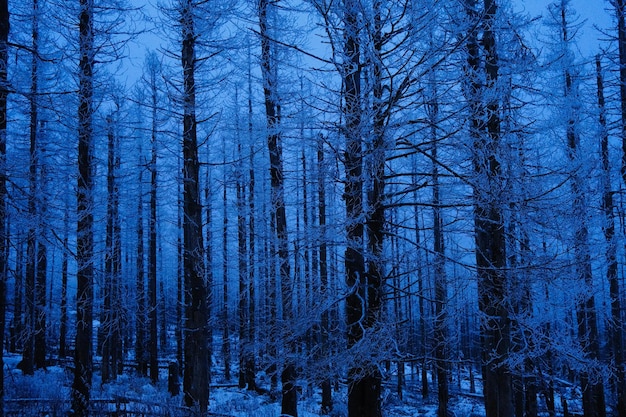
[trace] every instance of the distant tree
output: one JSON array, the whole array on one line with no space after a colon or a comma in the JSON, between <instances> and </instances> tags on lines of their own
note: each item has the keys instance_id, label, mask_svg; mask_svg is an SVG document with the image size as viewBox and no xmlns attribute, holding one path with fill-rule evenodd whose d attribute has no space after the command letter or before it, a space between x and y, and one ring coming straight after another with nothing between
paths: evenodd
<instances>
[{"instance_id":1,"label":"distant tree","mask_svg":"<svg viewBox=\"0 0 626 417\"><path fill-rule=\"evenodd\" d=\"M157 319L157 239L157 182L158 178L157 165L157 144L158 122L157 118L158 100L158 89L159 61L153 53L147 57L148 84L149 86L151 118L150 133L151 155L149 164L150 180L148 234L148 272L147 277L148 289L147 293L148 297L147 311L148 315L148 350L150 377L154 385L158 380L158 340L157 330L158 326Z\"/></svg>"},{"instance_id":2,"label":"distant tree","mask_svg":"<svg viewBox=\"0 0 626 417\"><path fill-rule=\"evenodd\" d=\"M575 282L588 289L581 296L576 305L576 318L580 345L588 360L596 361L600 359L600 342L598 330L597 315L593 285L592 264L589 237L589 231L586 189L586 181L582 171L582 163L580 129L580 118L574 109L578 101L578 87L570 52L572 37L569 16L569 0L561 0L549 6L554 20L559 19L562 48L560 52L563 57L564 95L565 115L567 154L572 171L570 180L572 207L572 219L575 225L572 244L575 262ZM602 379L599 375L594 375L592 369L582 369L580 377L583 399L583 409L586 415L601 417L606 415L604 387Z\"/></svg>"},{"instance_id":3,"label":"distant tree","mask_svg":"<svg viewBox=\"0 0 626 417\"><path fill-rule=\"evenodd\" d=\"M101 325L99 330L103 333L101 374L103 384L117 378L118 363L121 359L118 354L118 348L121 344L121 293L120 289L121 283L121 245L119 209L119 197L118 174L120 167L119 147L114 125L115 121L113 115L109 115L106 120L107 124L108 151L107 158L107 202L106 219L104 300L103 304Z\"/></svg>"},{"instance_id":4,"label":"distant tree","mask_svg":"<svg viewBox=\"0 0 626 417\"><path fill-rule=\"evenodd\" d=\"M618 412L619 417L626 417L626 376L624 348L624 321L622 317L622 300L618 275L617 248L614 213L615 206L613 198L615 193L612 187L609 148L609 133L607 123L607 112L604 94L604 78L600 55L596 59L596 74L600 132L599 136L602 171L601 184L602 189L601 206L603 213L603 229L607 247L605 256L607 265L606 276L609 286L611 310L611 319L609 331L609 338L615 371L614 383L617 393L617 402L615 408Z\"/></svg>"},{"instance_id":5,"label":"distant tree","mask_svg":"<svg viewBox=\"0 0 626 417\"><path fill-rule=\"evenodd\" d=\"M10 29L10 24L8 4L8 0L0 0L0 166L2 171L0 173L0 346L4 347L6 304L7 258L7 246L8 242L6 225L7 223L6 200L7 191L6 188L6 160L7 98L9 91L9 86L7 81L8 69L8 37ZM4 349L0 349L0 417L4 417Z\"/></svg>"}]
</instances>

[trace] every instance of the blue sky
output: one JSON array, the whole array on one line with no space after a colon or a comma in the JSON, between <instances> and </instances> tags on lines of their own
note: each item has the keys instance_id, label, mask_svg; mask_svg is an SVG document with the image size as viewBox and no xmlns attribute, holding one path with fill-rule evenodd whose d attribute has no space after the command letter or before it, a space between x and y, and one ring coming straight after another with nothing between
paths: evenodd
<instances>
[{"instance_id":1,"label":"blue sky","mask_svg":"<svg viewBox=\"0 0 626 417\"><path fill-rule=\"evenodd\" d=\"M587 56L595 55L600 50L600 39L607 38L595 28L597 27L609 33L614 33L613 27L614 23L613 14L614 12L608 0L571 0L570 6L575 10L584 24L581 30L579 42L579 46L582 53ZM516 10L525 10L532 16L545 16L548 5L554 2L553 0L517 0Z\"/></svg>"}]
</instances>

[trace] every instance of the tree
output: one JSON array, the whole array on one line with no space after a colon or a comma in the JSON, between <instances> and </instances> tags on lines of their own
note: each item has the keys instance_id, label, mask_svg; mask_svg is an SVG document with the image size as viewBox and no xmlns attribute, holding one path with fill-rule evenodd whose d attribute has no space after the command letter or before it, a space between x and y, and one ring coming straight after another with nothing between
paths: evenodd
<instances>
[{"instance_id":1,"label":"tree","mask_svg":"<svg viewBox=\"0 0 626 417\"><path fill-rule=\"evenodd\" d=\"M283 342L287 351L281 374L282 394L281 413L297 417L298 413L297 406L296 368L294 355L296 351L295 341L288 330L288 325L293 318L293 294L288 247L288 238L284 191L284 178L280 123L280 105L275 65L272 59L272 45L268 29L268 11L273 4L266 0L259 0L258 12L261 43L261 62L267 131L267 143L269 154L271 186L270 190L271 212L271 217L276 233L282 305L282 317L283 323L281 327Z\"/></svg>"},{"instance_id":2,"label":"tree","mask_svg":"<svg viewBox=\"0 0 626 417\"><path fill-rule=\"evenodd\" d=\"M569 30L568 13L569 0L562 0L551 5L551 10L554 16L560 17L561 40L563 45L564 67L564 101L566 108L566 131L567 155L573 171L571 175L572 211L573 221L575 225L572 245L575 259L575 266L576 282L590 289L577 301L576 310L576 316L579 342L588 360L598 360L600 356L600 342L598 332L597 315L593 290L593 282L591 258L589 243L589 229L584 177L581 169L580 128L580 121L574 109L578 98L576 77L572 69L569 46L571 39ZM600 417L606 415L603 380L597 375L593 375L593 369L583 369L580 376L583 399L583 408L586 415Z\"/></svg>"},{"instance_id":3,"label":"tree","mask_svg":"<svg viewBox=\"0 0 626 417\"><path fill-rule=\"evenodd\" d=\"M348 349L354 348L364 336L364 330L372 326L377 312L368 307L372 297L379 297L374 287L370 292L362 244L364 240L363 203L363 154L361 136L363 132L362 120L361 83L361 51L359 17L360 3L355 0L345 0L342 19L344 27L343 61L341 70L344 102L342 111L345 116L345 136L346 142L344 154L345 178L346 234L347 244L345 252L345 265L346 283L350 291L346 299L347 341ZM348 372L348 416L378 417L382 415L381 406L381 386L382 378L375 363L351 367Z\"/></svg>"},{"instance_id":4,"label":"tree","mask_svg":"<svg viewBox=\"0 0 626 417\"><path fill-rule=\"evenodd\" d=\"M598 100L600 133L600 147L602 171L601 185L602 187L601 206L603 213L603 231L607 247L605 256L607 265L606 276L609 286L611 310L611 319L609 331L609 341L615 369L615 376L614 381L617 394L617 403L615 408L618 412L620 417L626 417L626 374L623 347L624 342L622 312L622 304L618 274L617 249L617 240L615 234L614 206L609 153L609 136L607 124L607 112L604 94L604 79L600 55L597 55L596 62L597 96Z\"/></svg>"},{"instance_id":5,"label":"tree","mask_svg":"<svg viewBox=\"0 0 626 417\"><path fill-rule=\"evenodd\" d=\"M77 260L76 333L74 367L74 377L72 387L72 416L77 417L86 417L89 413L90 392L92 377L93 292L94 266L93 197L92 153L94 108L93 103L93 94L94 90L93 79L95 59L93 15L94 11L94 0L80 0L79 21L79 51L78 96L79 100L78 115L78 171L77 198Z\"/></svg>"},{"instance_id":6,"label":"tree","mask_svg":"<svg viewBox=\"0 0 626 417\"><path fill-rule=\"evenodd\" d=\"M476 27L469 34L467 42L467 73L469 80L468 100L471 120L469 130L473 148L474 190L474 218L476 262L478 277L479 310L484 316L481 323L483 387L487 417L514 416L511 377L505 362L510 350L510 330L509 313L506 301L507 294L505 229L502 206L505 200L501 194L503 177L499 157L499 148L501 137L501 127L500 104L496 92L499 74L499 64L495 32L497 13L497 2L493 0L484 0L481 20L476 20L480 14L474 0L466 0L466 8L470 24ZM482 55L478 40L477 28L482 31Z\"/></svg>"},{"instance_id":7,"label":"tree","mask_svg":"<svg viewBox=\"0 0 626 417\"><path fill-rule=\"evenodd\" d=\"M118 348L121 344L120 336L121 328L121 294L120 290L121 270L121 237L119 213L119 190L117 177L120 166L120 161L117 136L114 131L114 115L109 115L106 120L107 124L108 151L107 164L107 201L106 224L105 261L105 275L103 315L102 323L100 328L103 333L101 374L103 384L117 378L118 363L121 359L118 354Z\"/></svg>"},{"instance_id":8,"label":"tree","mask_svg":"<svg viewBox=\"0 0 626 417\"><path fill-rule=\"evenodd\" d=\"M157 181L158 177L157 166L157 107L158 109L157 94L158 61L155 55L150 55L148 63L150 94L151 122L151 126L150 130L151 156L149 164L150 180L149 219L148 223L149 227L148 248L148 272L147 276L148 288L148 303L147 307L149 328L148 339L148 351L151 383L156 384L159 372L158 365L157 314Z\"/></svg>"},{"instance_id":9,"label":"tree","mask_svg":"<svg viewBox=\"0 0 626 417\"><path fill-rule=\"evenodd\" d=\"M7 246L8 240L6 232L7 217L6 212L6 160L7 98L9 91L9 86L7 81L8 69L8 37L10 29L10 24L8 4L8 0L1 0L0 3L0 165L2 172L0 172L0 346L4 346L6 303L7 261ZM0 348L0 417L4 416L4 350Z\"/></svg>"},{"instance_id":10,"label":"tree","mask_svg":"<svg viewBox=\"0 0 626 417\"><path fill-rule=\"evenodd\" d=\"M193 0L182 0L179 10L182 34L182 44L181 61L183 72L183 89L182 93L183 113L183 182L184 186L183 215L183 250L185 301L185 322L183 330L185 343L184 348L184 361L183 390L187 406L197 405L203 415L207 413L209 397L208 316L208 291L204 271L202 267L204 251L202 235L202 215L199 191L199 169L196 114L196 94L195 73L196 65L195 46L196 42L195 13L197 6Z\"/></svg>"}]
</instances>

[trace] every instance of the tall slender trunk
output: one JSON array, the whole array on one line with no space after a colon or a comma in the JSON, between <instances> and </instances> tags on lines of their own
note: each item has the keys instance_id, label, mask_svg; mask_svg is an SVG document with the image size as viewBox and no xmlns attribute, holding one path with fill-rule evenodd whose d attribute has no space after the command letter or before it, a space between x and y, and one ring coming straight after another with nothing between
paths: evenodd
<instances>
[{"instance_id":1,"label":"tall slender trunk","mask_svg":"<svg viewBox=\"0 0 626 417\"><path fill-rule=\"evenodd\" d=\"M319 241L319 261L320 293L321 299L328 299L330 293L328 277L328 254L326 224L326 168L324 160L324 138L320 135L318 139L317 148L317 165L318 175L317 179L318 203ZM329 339L330 327L330 313L328 309L323 310L321 320L321 332L320 343L322 360L325 360L330 354L330 343ZM333 405L330 374L331 369L326 369L327 375L322 381L321 414L326 415L332 411Z\"/></svg>"},{"instance_id":2,"label":"tall slender trunk","mask_svg":"<svg viewBox=\"0 0 626 417\"><path fill-rule=\"evenodd\" d=\"M92 377L93 295L94 263L93 206L92 146L93 136L93 72L95 61L93 18L94 4L93 0L80 0L79 29L79 51L80 55L78 80L79 84L78 95L79 99L78 118L78 168L77 201L77 262L76 331L74 373L72 388L72 408L74 417L86 417L88 413Z\"/></svg>"},{"instance_id":3,"label":"tall slender trunk","mask_svg":"<svg viewBox=\"0 0 626 417\"><path fill-rule=\"evenodd\" d=\"M476 257L478 276L479 310L486 317L481 324L482 361L486 417L501 417L514 415L511 376L504 362L510 350L510 327L509 314L505 300L507 286L505 269L506 265L506 243L502 210L502 197L498 192L502 178L501 166L498 155L501 132L500 105L495 91L498 82L499 64L495 35L497 5L495 0L484 0L484 9L481 21L484 68L481 64L480 51L475 30L469 34L467 48L468 52L467 69L469 77L468 97L471 115L470 137L473 141L473 163L476 176L474 190L474 213ZM475 0L466 0L466 9L472 25L477 21L478 13L475 8Z\"/></svg>"},{"instance_id":4,"label":"tall slender trunk","mask_svg":"<svg viewBox=\"0 0 626 417\"><path fill-rule=\"evenodd\" d=\"M615 368L615 376L614 381L617 394L617 403L615 408L618 412L619 417L626 417L626 373L623 348L624 332L623 327L621 299L618 276L617 249L617 241L615 235L615 228L613 194L611 180L609 150L609 140L604 93L604 83L600 57L596 56L597 91L599 112L601 161L602 161L602 196L601 207L603 211L604 219L603 230L607 246L605 255L607 266L606 276L609 283L609 288L611 307L610 339L611 351Z\"/></svg>"},{"instance_id":5,"label":"tall slender trunk","mask_svg":"<svg viewBox=\"0 0 626 417\"><path fill-rule=\"evenodd\" d=\"M229 296L228 273L228 224L227 201L226 171L224 171L223 182L223 229L222 234L223 252L222 275L223 290L222 294L223 298L222 323L222 344L221 348L222 358L224 362L224 379L229 380L231 376L230 367L230 338L229 315ZM224 166L226 166L225 161L226 157L224 154Z\"/></svg>"},{"instance_id":6,"label":"tall slender trunk","mask_svg":"<svg viewBox=\"0 0 626 417\"><path fill-rule=\"evenodd\" d=\"M256 390L256 364L255 360L256 328L255 277L255 266L256 262L255 249L256 230L255 227L255 185L254 146L251 139L250 145L249 168L248 201L248 225L249 233L248 237L249 247L249 254L248 301L248 316L247 341L250 347L246 357L246 379L248 390ZM253 133L253 127L252 122L253 118L252 101L252 85L251 68L249 63L248 74L248 136L252 139Z\"/></svg>"},{"instance_id":7,"label":"tall slender trunk","mask_svg":"<svg viewBox=\"0 0 626 417\"><path fill-rule=\"evenodd\" d=\"M246 388L247 362L248 353L251 348L247 337L249 306L249 294L247 287L249 284L247 244L246 224L245 209L245 186L243 182L243 164L241 161L238 168L236 188L237 216L238 265L239 290L238 299L239 335L239 378L238 383L240 388ZM240 140L237 144L238 154L238 160L243 161Z\"/></svg>"},{"instance_id":8,"label":"tall slender trunk","mask_svg":"<svg viewBox=\"0 0 626 417\"><path fill-rule=\"evenodd\" d=\"M344 27L343 64L342 71L344 100L342 112L345 117L345 130L346 142L344 154L345 177L346 235L345 266L346 282L349 292L346 300L347 344L348 350L354 347L364 338L364 329L371 327L377 318L377 310L380 305L380 297L378 291L381 277L376 263L372 264L368 273L363 254L364 250L365 226L363 201L364 179L363 181L362 118L360 43L360 6L357 0L345 0L343 21ZM353 365L348 371L348 416L353 417L381 417L381 377L377 364L365 362ZM373 226L369 237L372 243L368 249L374 253L382 242L377 232L379 218L376 216L378 208L374 206L370 227ZM370 195L370 199L376 205L376 195Z\"/></svg>"},{"instance_id":9,"label":"tall slender trunk","mask_svg":"<svg viewBox=\"0 0 626 417\"><path fill-rule=\"evenodd\" d=\"M151 71L151 77L150 82L151 86L151 157L149 166L150 176L149 226L148 249L148 274L147 278L148 288L148 322L149 326L148 349L150 376L151 381L154 385L158 380L158 316L157 293L157 191L158 181L157 162L157 104L156 75L155 71Z\"/></svg>"},{"instance_id":10,"label":"tall slender trunk","mask_svg":"<svg viewBox=\"0 0 626 417\"><path fill-rule=\"evenodd\" d=\"M22 350L24 339L23 316L24 290L24 283L25 279L24 274L24 245L18 237L16 241L21 242L16 245L15 266L15 281L13 298L14 306L14 315L12 323L12 334L11 338L10 351L14 353Z\"/></svg>"},{"instance_id":11,"label":"tall slender trunk","mask_svg":"<svg viewBox=\"0 0 626 417\"><path fill-rule=\"evenodd\" d=\"M68 226L69 218L69 207L65 206L64 223L64 229L63 248L61 272L61 299L60 312L59 349L59 357L64 359L67 355L67 324L68 320L67 309L67 295L68 273L68 261L69 255L68 251L69 249L68 245L69 225Z\"/></svg>"},{"instance_id":12,"label":"tall slender trunk","mask_svg":"<svg viewBox=\"0 0 626 417\"><path fill-rule=\"evenodd\" d=\"M0 0L0 168L0 263L0 346L4 346L6 303L7 257L8 240L6 236L6 226L7 222L6 205L6 151L7 107L8 85L7 81L8 49L7 45L10 28L8 4L8 0ZM0 349L0 417L4 417L4 362L3 349Z\"/></svg>"},{"instance_id":13,"label":"tall slender trunk","mask_svg":"<svg viewBox=\"0 0 626 417\"><path fill-rule=\"evenodd\" d=\"M588 358L592 360L599 359L600 352L595 301L592 289L593 283L592 269L587 220L588 215L585 201L584 180L578 166L580 162L580 137L578 131L578 122L575 118L573 109L569 111L566 123L567 152L573 171L571 179L573 220L575 224L573 245L576 269L576 280L579 285L584 285L587 289L576 304L576 313L579 341ZM580 377L583 396L583 409L586 416L601 417L606 416L604 390L602 379L590 374L588 370L582 370ZM566 63L564 75L565 81L565 101L573 100L575 95L574 77ZM561 0L560 7L562 41L566 46L569 42L568 25L566 17L566 10L567 0Z\"/></svg>"},{"instance_id":14,"label":"tall slender trunk","mask_svg":"<svg viewBox=\"0 0 626 417\"><path fill-rule=\"evenodd\" d=\"M202 235L202 215L199 191L199 168L196 115L195 67L196 63L195 48L196 36L193 10L195 3L191 0L185 0L181 9L182 48L181 59L183 74L183 173L184 195L183 203L184 221L183 225L184 235L184 285L187 296L185 312L184 341L185 340L183 387L185 402L188 406L197 405L203 415L208 412L209 391L208 302L208 292L203 262L204 249Z\"/></svg>"},{"instance_id":15,"label":"tall slender trunk","mask_svg":"<svg viewBox=\"0 0 626 417\"><path fill-rule=\"evenodd\" d=\"M207 166L205 173L204 197L205 201L204 206L206 226L205 227L205 268L208 304L207 309L207 316L211 318L212 309L211 309L213 297L212 289L213 287L213 254L212 250L213 246L212 237L212 214L211 191L210 187L211 183L210 168ZM209 380L211 369L211 360L213 352L213 337L212 326L208 326L207 332L209 365ZM206 147L206 158L207 164L210 159L210 146Z\"/></svg>"},{"instance_id":16,"label":"tall slender trunk","mask_svg":"<svg viewBox=\"0 0 626 417\"><path fill-rule=\"evenodd\" d=\"M280 105L279 101L276 74L276 69L273 64L270 37L268 31L268 9L274 4L267 0L260 0L258 9L261 41L261 66L263 82L266 121L268 130L267 143L269 154L271 185L270 195L272 216L275 220L276 235L277 239L282 313L281 338L286 350L281 376L282 388L282 394L281 413L297 417L298 413L297 406L298 401L296 383L297 374L293 356L296 350L295 342L287 330L293 318L293 308L292 301L293 293L288 248L288 237L284 193L284 177L280 125Z\"/></svg>"},{"instance_id":17,"label":"tall slender trunk","mask_svg":"<svg viewBox=\"0 0 626 417\"><path fill-rule=\"evenodd\" d=\"M116 230L118 203L118 191L116 183L116 147L112 116L108 116L107 120L108 128L108 143L107 198L105 256L105 274L103 317L101 329L103 333L101 374L103 384L115 379L117 372L116 353L118 344L119 326L117 310L118 304L116 299L117 283L117 265L119 261L117 257L117 244Z\"/></svg>"},{"instance_id":18,"label":"tall slender trunk","mask_svg":"<svg viewBox=\"0 0 626 417\"><path fill-rule=\"evenodd\" d=\"M622 152L622 156L621 173L623 182L626 186L626 4L625 0L615 0L614 6L616 10L618 27L617 25L618 39L619 61L620 96L621 114L621 128Z\"/></svg>"},{"instance_id":19,"label":"tall slender trunk","mask_svg":"<svg viewBox=\"0 0 626 417\"><path fill-rule=\"evenodd\" d=\"M35 350L37 307L37 293L36 288L38 235L42 232L37 228L38 205L37 200L39 196L39 184L37 180L39 167L39 108L38 104L39 82L39 8L37 0L33 0L31 42L32 53L31 62L30 111L29 134L30 138L29 161L29 177L28 214L30 218L27 241L26 275L25 286L25 298L26 310L25 323L26 337L21 368L25 374L33 375L35 367Z\"/></svg>"},{"instance_id":20,"label":"tall slender trunk","mask_svg":"<svg viewBox=\"0 0 626 417\"><path fill-rule=\"evenodd\" d=\"M433 218L435 293L434 347L438 392L438 417L448 417L449 392L448 381L449 365L447 333L447 279L445 265L445 254L443 224L441 204L438 153L438 139L437 128L439 120L439 108L435 74L432 70L430 73L432 93L431 101L429 105L429 114L432 146L431 150L432 168L432 188Z\"/></svg>"},{"instance_id":21,"label":"tall slender trunk","mask_svg":"<svg viewBox=\"0 0 626 417\"><path fill-rule=\"evenodd\" d=\"M135 357L137 364L137 372L144 377L148 375L148 365L145 346L146 333L145 328L147 323L146 306L145 275L145 253L144 230L143 171L143 154L142 137L139 140L138 159L138 190L137 213L137 248L136 271L136 287L137 309L135 318L136 322Z\"/></svg>"}]
</instances>

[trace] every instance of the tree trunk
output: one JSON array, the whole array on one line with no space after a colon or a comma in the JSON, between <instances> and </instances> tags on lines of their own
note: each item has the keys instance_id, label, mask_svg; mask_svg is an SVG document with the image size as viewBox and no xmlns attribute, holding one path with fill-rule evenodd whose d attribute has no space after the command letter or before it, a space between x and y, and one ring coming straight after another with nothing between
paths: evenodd
<instances>
[{"instance_id":1,"label":"tree trunk","mask_svg":"<svg viewBox=\"0 0 626 417\"><path fill-rule=\"evenodd\" d=\"M495 0L484 0L484 10L482 18L484 67L480 64L480 54L476 32L472 31L468 39L468 50L469 96L471 116L470 135L473 141L473 162L475 174L474 199L474 209L476 260L478 275L479 309L484 316L481 326L483 380L486 417L511 417L514 413L511 376L504 362L510 351L510 329L509 314L505 300L507 287L505 268L506 264L504 223L502 211L503 198L498 192L502 179L501 167L498 155L500 136L500 105L495 91L498 79L499 65L494 31L497 5ZM477 21L477 13L474 0L467 0L466 5L471 24ZM484 88L480 80L485 77ZM488 97L484 103L481 97Z\"/></svg>"},{"instance_id":2,"label":"tree trunk","mask_svg":"<svg viewBox=\"0 0 626 417\"><path fill-rule=\"evenodd\" d=\"M364 329L373 325L376 318L376 310L380 304L377 287L380 281L375 264L371 275L368 275L363 254L364 250L363 187L362 122L360 45L359 4L356 0L346 0L343 19L345 40L343 54L345 58L342 68L345 124L346 144L344 154L345 176L346 234L345 266L346 282L349 292L346 299L347 345L348 349L352 348L364 338ZM348 417L378 417L382 416L381 405L381 376L376 363L363 362L353 365L348 371ZM375 233L372 233L373 245L379 245ZM370 278L373 283L371 291L368 284Z\"/></svg>"},{"instance_id":3,"label":"tree trunk","mask_svg":"<svg viewBox=\"0 0 626 417\"><path fill-rule=\"evenodd\" d=\"M8 49L7 45L10 28L10 23L8 5L8 0L0 0L0 168L0 287L0 347L4 346L6 304L7 259L7 245L8 241L6 231L7 218L6 207L6 151L7 107L8 85L7 81ZM0 417L4 417L4 349L0 349Z\"/></svg>"},{"instance_id":4,"label":"tree trunk","mask_svg":"<svg viewBox=\"0 0 626 417\"><path fill-rule=\"evenodd\" d=\"M238 305L239 327L239 377L238 382L239 388L246 388L246 367L248 352L250 348L247 338L248 316L249 311L248 306L249 302L247 289L248 281L248 276L246 230L246 223L244 209L245 199L244 190L245 188L242 179L242 167L240 166L236 185L237 203L237 223L238 245L238 264L239 284ZM241 144L238 142L238 158L242 158L241 151Z\"/></svg>"},{"instance_id":5,"label":"tree trunk","mask_svg":"<svg viewBox=\"0 0 626 417\"><path fill-rule=\"evenodd\" d=\"M79 82L78 135L78 169L77 202L77 292L75 357L74 364L74 376L72 388L72 417L87 417L90 399L90 392L92 380L92 354L93 308L94 250L93 221L93 202L92 151L93 129L92 124L94 111L93 104L93 71L95 50L94 45L93 16L94 0L80 0L79 31L79 47L80 57L78 78Z\"/></svg>"},{"instance_id":6,"label":"tree trunk","mask_svg":"<svg viewBox=\"0 0 626 417\"><path fill-rule=\"evenodd\" d=\"M584 188L584 180L581 176L577 165L580 160L580 138L578 132L578 122L574 117L574 113L570 110L566 128L566 133L568 157L574 171L571 179L573 220L575 224L573 245L576 269L576 282L587 287L584 297L577 301L576 312L579 342L587 357L592 360L599 359L600 354L595 301L592 289L593 283L591 256L589 246L589 235L587 221L588 215L585 203ZM582 393L583 409L586 416L602 417L606 415L603 383L601 377L590 375L589 371L582 369L580 377ZM562 40L567 47L569 41L568 24L566 17L566 0L561 0L560 7ZM574 80L569 67L565 67L565 101L575 98Z\"/></svg>"},{"instance_id":7,"label":"tree trunk","mask_svg":"<svg viewBox=\"0 0 626 417\"><path fill-rule=\"evenodd\" d=\"M116 271L117 255L117 247L116 230L118 202L117 204L118 192L116 182L116 147L112 116L107 117L108 133L107 186L107 201L105 252L105 272L103 316L101 321L102 343L102 361L101 372L103 384L115 379L116 371L115 351L119 342L116 337L119 331L116 312L117 302L115 297L117 281Z\"/></svg>"},{"instance_id":8,"label":"tree trunk","mask_svg":"<svg viewBox=\"0 0 626 417\"><path fill-rule=\"evenodd\" d=\"M287 330L293 319L293 310L292 301L293 293L288 248L288 239L284 192L284 178L280 126L280 104L278 100L278 94L276 72L272 62L271 44L268 32L268 8L273 4L266 0L259 0L259 18L261 42L261 65L267 125L268 131L267 140L270 162L271 192L270 196L272 216L275 220L276 235L277 239L281 297L282 301L282 314L281 337L286 349L281 377L282 389L281 413L296 417L298 416L297 404L298 400L296 382L297 374L293 356L296 352L295 342Z\"/></svg>"},{"instance_id":9,"label":"tree trunk","mask_svg":"<svg viewBox=\"0 0 626 417\"><path fill-rule=\"evenodd\" d=\"M448 417L449 390L448 383L449 365L447 333L447 281L445 265L445 253L439 177L438 144L438 136L437 131L439 112L435 73L430 71L432 94L431 102L428 106L431 132L432 148L431 152L432 168L432 190L433 212L434 261L435 297L434 342L435 361L438 389L438 417Z\"/></svg>"},{"instance_id":10,"label":"tree trunk","mask_svg":"<svg viewBox=\"0 0 626 417\"><path fill-rule=\"evenodd\" d=\"M225 380L229 381L231 376L230 367L230 342L229 313L228 262L228 226L227 197L226 171L224 169L223 186L223 232L222 236L223 250L222 276L223 280L223 293L222 328L222 342L221 351L224 364L224 376ZM226 156L224 154L224 166L226 165L225 160Z\"/></svg>"},{"instance_id":11,"label":"tree trunk","mask_svg":"<svg viewBox=\"0 0 626 417\"><path fill-rule=\"evenodd\" d=\"M158 325L157 286L157 128L156 111L157 107L156 98L156 74L151 74L152 112L151 141L150 178L150 203L148 250L148 319L149 327L148 350L150 374L151 383L156 384L158 380Z\"/></svg>"},{"instance_id":12,"label":"tree trunk","mask_svg":"<svg viewBox=\"0 0 626 417\"><path fill-rule=\"evenodd\" d=\"M326 168L324 160L324 138L320 135L317 145L318 193L318 219L320 231L319 234L319 259L320 293L322 299L327 299L330 293L329 289L328 274L328 257L326 227L326 180L325 173ZM322 360L325 360L330 354L330 345L329 341L330 325L330 312L326 309L322 312L321 323L321 332L320 343ZM327 373L321 384L322 392L321 414L326 415L331 413L333 406L330 375L331 369L326 369Z\"/></svg>"},{"instance_id":13,"label":"tree trunk","mask_svg":"<svg viewBox=\"0 0 626 417\"><path fill-rule=\"evenodd\" d=\"M69 228L68 224L69 216L69 208L66 205L64 219L64 231L63 248L61 272L61 277L62 281L61 284L60 327L59 342L59 357L64 359L67 355L67 323L68 319L67 312L67 295L68 273L68 261L69 253L68 240Z\"/></svg>"},{"instance_id":14,"label":"tree trunk","mask_svg":"<svg viewBox=\"0 0 626 417\"><path fill-rule=\"evenodd\" d=\"M39 53L38 0L33 0L32 30L31 35L32 45L30 98L30 111L29 134L30 138L29 161L29 172L28 176L29 184L28 206L29 224L27 243L25 293L26 315L25 325L26 337L21 368L26 375L33 375L35 367L35 347L37 312L37 292L36 288L38 236L40 230L36 227L38 223L38 206L37 202L39 189L38 177L39 165L39 108L38 104L39 82Z\"/></svg>"},{"instance_id":15,"label":"tree trunk","mask_svg":"<svg viewBox=\"0 0 626 417\"><path fill-rule=\"evenodd\" d=\"M254 155L255 155L253 142L251 139L250 144L249 169L248 202L248 223L249 233L248 237L249 245L249 251L248 302L248 315L247 340L251 349L247 352L246 363L246 381L248 390L256 390L256 364L255 359L256 331L255 274L255 265L256 261L255 250L256 247L255 242L256 236L255 223L255 190ZM252 84L251 69L249 66L248 77L248 134L250 139L253 135L253 127L252 122L253 118L252 101Z\"/></svg>"},{"instance_id":16,"label":"tree trunk","mask_svg":"<svg viewBox=\"0 0 626 417\"><path fill-rule=\"evenodd\" d=\"M611 174L609 152L609 140L604 93L604 84L600 57L596 55L597 87L598 105L600 113L599 115L601 155L603 174L601 182L603 190L601 205L604 217L603 230L607 246L605 255L607 266L606 276L609 283L609 288L611 307L610 338L611 352L615 369L615 377L614 381L617 394L617 403L615 408L618 412L619 417L626 417L626 374L623 347L624 339L620 287L619 289L617 254L617 242L615 234L615 227L613 193L611 182Z\"/></svg>"},{"instance_id":17,"label":"tree trunk","mask_svg":"<svg viewBox=\"0 0 626 417\"><path fill-rule=\"evenodd\" d=\"M185 312L184 340L185 340L183 388L186 406L198 406L201 414L206 414L208 410L209 395L208 296L203 256L204 252L202 233L202 216L199 192L199 166L197 136L196 115L195 67L196 63L195 50L195 42L196 38L194 18L194 1L185 0L181 9L182 48L181 61L183 72L183 173L184 195L183 203L184 221L183 225L184 235L184 285L187 296Z\"/></svg>"},{"instance_id":18,"label":"tree trunk","mask_svg":"<svg viewBox=\"0 0 626 417\"><path fill-rule=\"evenodd\" d=\"M146 334L145 328L147 323L146 306L145 275L145 254L144 231L143 174L143 149L142 142L143 138L139 138L138 161L138 183L137 220L137 248L136 271L136 288L137 308L135 316L136 329L135 350L135 359L137 363L137 371L140 376L145 377L148 375L148 362L146 356L145 342Z\"/></svg>"},{"instance_id":19,"label":"tree trunk","mask_svg":"<svg viewBox=\"0 0 626 417\"><path fill-rule=\"evenodd\" d=\"M46 304L47 274L47 247L42 242L38 242L37 247L37 267L35 293L36 293L35 320L34 360L35 368L41 369L46 367L46 324L47 308Z\"/></svg>"}]
</instances>

